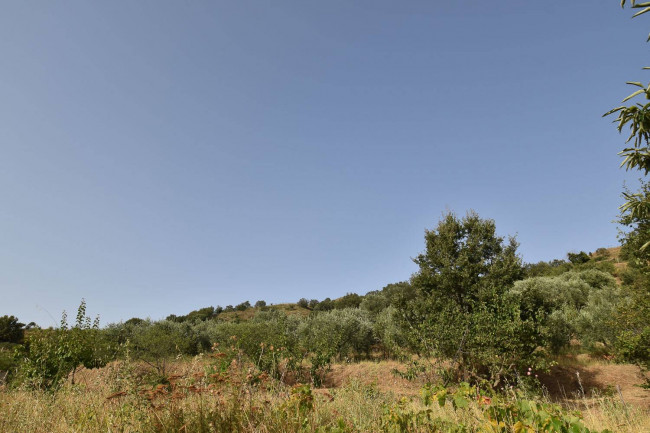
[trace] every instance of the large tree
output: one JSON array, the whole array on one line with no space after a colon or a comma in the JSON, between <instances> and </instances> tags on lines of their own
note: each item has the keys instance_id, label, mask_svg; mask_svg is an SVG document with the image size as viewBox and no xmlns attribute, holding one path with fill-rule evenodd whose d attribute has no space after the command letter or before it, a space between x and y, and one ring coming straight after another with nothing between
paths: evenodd
<instances>
[{"instance_id":1,"label":"large tree","mask_svg":"<svg viewBox=\"0 0 650 433\"><path fill-rule=\"evenodd\" d=\"M515 373L519 367L530 366L538 343L530 329L521 321L517 304L508 291L523 274L521 261L516 252L517 244L513 237L508 240L496 235L495 221L482 219L474 212L469 212L462 220L452 213L445 215L436 228L425 232L426 250L415 258L420 270L412 276L411 283L416 291L416 297L400 304L400 320L410 338L411 347L426 357L451 361L453 373L468 379L491 378L497 385L502 377Z\"/></svg>"}]
</instances>

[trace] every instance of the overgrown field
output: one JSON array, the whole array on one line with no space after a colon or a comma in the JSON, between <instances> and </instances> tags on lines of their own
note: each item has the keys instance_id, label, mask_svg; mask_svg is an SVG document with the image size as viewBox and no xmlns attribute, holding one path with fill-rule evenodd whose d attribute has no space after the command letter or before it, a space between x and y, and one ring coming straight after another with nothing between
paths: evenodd
<instances>
[{"instance_id":1,"label":"overgrown field","mask_svg":"<svg viewBox=\"0 0 650 433\"><path fill-rule=\"evenodd\" d=\"M212 354L169 363L166 380L160 381L151 367L127 360L112 363L102 369L78 371L76 385L67 383L55 391L17 389L0 391L0 432L340 432L535 432L539 431L576 432L596 431L635 432L650 432L650 399L624 403L618 394L595 389L569 395L559 401L538 389L514 387L498 392L482 389L462 383L445 388L425 385L422 377L410 382L390 371L396 367L406 369L406 365L388 361L335 365L326 379L327 388L315 388L308 384L286 384L271 377L232 353L216 349ZM607 367L607 364L595 364L590 367Z\"/></svg>"}]
</instances>

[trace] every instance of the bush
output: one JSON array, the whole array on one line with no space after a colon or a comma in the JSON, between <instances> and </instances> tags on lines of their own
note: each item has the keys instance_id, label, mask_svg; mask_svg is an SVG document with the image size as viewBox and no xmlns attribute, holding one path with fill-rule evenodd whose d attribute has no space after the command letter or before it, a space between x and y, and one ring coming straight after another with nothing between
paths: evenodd
<instances>
[{"instance_id":1,"label":"bush","mask_svg":"<svg viewBox=\"0 0 650 433\"><path fill-rule=\"evenodd\" d=\"M334 309L334 303L329 297L324 299L324 300L320 302L314 307L314 311L329 311L333 309Z\"/></svg>"},{"instance_id":2,"label":"bush","mask_svg":"<svg viewBox=\"0 0 650 433\"><path fill-rule=\"evenodd\" d=\"M590 256L586 252L582 251L578 253L573 253L569 252L567 255L568 261L572 263L572 264L577 265L586 263L590 261Z\"/></svg>"},{"instance_id":3,"label":"bush","mask_svg":"<svg viewBox=\"0 0 650 433\"><path fill-rule=\"evenodd\" d=\"M298 331L303 344L308 351L316 353L325 353L331 356L350 357L356 357L369 354L373 340L372 323L368 312L362 310L349 308L341 310L333 310L312 316L301 323Z\"/></svg>"},{"instance_id":4,"label":"bush","mask_svg":"<svg viewBox=\"0 0 650 433\"><path fill-rule=\"evenodd\" d=\"M399 326L397 317L398 311L395 307L389 306L378 313L373 324L373 332L375 339L379 341L384 352L384 356L390 356L399 357L403 355L407 344L407 337L403 329Z\"/></svg>"},{"instance_id":5,"label":"bush","mask_svg":"<svg viewBox=\"0 0 650 433\"><path fill-rule=\"evenodd\" d=\"M556 352L567 346L571 338L578 338L586 347L591 347L596 343L611 344L614 338L612 330L611 315L622 297L614 279L610 274L593 269L567 272L555 277L536 277L516 282L511 292L519 306L521 320L531 322L543 338L543 344Z\"/></svg>"},{"instance_id":6,"label":"bush","mask_svg":"<svg viewBox=\"0 0 650 433\"><path fill-rule=\"evenodd\" d=\"M164 320L157 322L146 321L134 327L130 332L130 348L134 357L143 361L155 368L161 378L165 377L167 370L167 363L170 358L179 355L196 355L202 347L198 336L194 333L192 325L188 323L181 323Z\"/></svg>"},{"instance_id":7,"label":"bush","mask_svg":"<svg viewBox=\"0 0 650 433\"><path fill-rule=\"evenodd\" d=\"M283 312L275 310L259 311L251 320L239 323L212 323L200 325L194 329L197 334L207 337L210 342L221 348L230 348L234 350L238 350L260 369L278 378L288 370L296 370L300 364L303 355L299 346L297 330L300 319L294 316L288 316Z\"/></svg>"},{"instance_id":8,"label":"bush","mask_svg":"<svg viewBox=\"0 0 650 433\"><path fill-rule=\"evenodd\" d=\"M390 305L389 300L383 292L370 292L364 296L362 301L359 306L363 310L368 311L371 315L373 317L377 316L378 314Z\"/></svg>"},{"instance_id":9,"label":"bush","mask_svg":"<svg viewBox=\"0 0 650 433\"><path fill-rule=\"evenodd\" d=\"M24 335L24 329L25 325L19 322L17 318L13 316L9 316L5 315L5 316L0 317L0 343L22 343Z\"/></svg>"},{"instance_id":10,"label":"bush","mask_svg":"<svg viewBox=\"0 0 650 433\"><path fill-rule=\"evenodd\" d=\"M347 293L346 295L334 301L334 308L339 309L354 308L358 308L362 300L361 296L355 293Z\"/></svg>"},{"instance_id":11,"label":"bush","mask_svg":"<svg viewBox=\"0 0 650 433\"><path fill-rule=\"evenodd\" d=\"M296 303L299 307L304 308L308 308L309 306L309 302L306 298L303 298L299 299L297 303Z\"/></svg>"},{"instance_id":12,"label":"bush","mask_svg":"<svg viewBox=\"0 0 650 433\"><path fill-rule=\"evenodd\" d=\"M251 305L249 301L245 301L235 306L235 310L240 311L244 311L251 307Z\"/></svg>"},{"instance_id":13,"label":"bush","mask_svg":"<svg viewBox=\"0 0 650 433\"><path fill-rule=\"evenodd\" d=\"M77 368L82 365L88 368L93 368L105 365L111 358L112 348L110 342L103 339L99 329L99 321L97 317L93 323L86 314L86 305L83 299L78 309L75 326L70 328L67 322L67 314L63 312L60 328L43 330L39 329L30 332L25 342L25 346L22 352L22 361L19 368L19 377L29 386L46 389L58 386L60 382L70 375L73 384Z\"/></svg>"}]
</instances>

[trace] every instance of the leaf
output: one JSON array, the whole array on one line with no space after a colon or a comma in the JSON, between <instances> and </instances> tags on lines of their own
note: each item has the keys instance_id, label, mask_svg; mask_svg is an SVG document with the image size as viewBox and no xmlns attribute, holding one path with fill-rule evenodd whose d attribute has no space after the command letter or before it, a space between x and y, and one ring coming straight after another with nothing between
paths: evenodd
<instances>
[{"instance_id":1,"label":"leaf","mask_svg":"<svg viewBox=\"0 0 650 433\"><path fill-rule=\"evenodd\" d=\"M461 396L455 396L453 402L454 407L457 408L466 408L468 407L468 403L467 399Z\"/></svg>"},{"instance_id":2,"label":"leaf","mask_svg":"<svg viewBox=\"0 0 650 433\"><path fill-rule=\"evenodd\" d=\"M645 89L645 86L640 82L626 82L626 84L633 85L640 87Z\"/></svg>"},{"instance_id":3,"label":"leaf","mask_svg":"<svg viewBox=\"0 0 650 433\"><path fill-rule=\"evenodd\" d=\"M605 117L619 111L623 110L628 107L622 106L613 109L602 115L602 117Z\"/></svg>"},{"instance_id":4,"label":"leaf","mask_svg":"<svg viewBox=\"0 0 650 433\"><path fill-rule=\"evenodd\" d=\"M524 425L522 421L519 421L513 425L513 429L514 433L520 433L523 431Z\"/></svg>"},{"instance_id":5,"label":"leaf","mask_svg":"<svg viewBox=\"0 0 650 433\"><path fill-rule=\"evenodd\" d=\"M638 12L632 16L632 18L636 17L640 15L650 11L650 7L646 7L646 8Z\"/></svg>"},{"instance_id":6,"label":"leaf","mask_svg":"<svg viewBox=\"0 0 650 433\"><path fill-rule=\"evenodd\" d=\"M643 89L641 89L636 91L621 101L624 102L625 102L630 99L640 94L645 92L647 90Z\"/></svg>"},{"instance_id":7,"label":"leaf","mask_svg":"<svg viewBox=\"0 0 650 433\"><path fill-rule=\"evenodd\" d=\"M438 402L440 407L444 407L446 400L447 392L444 390L437 393L436 398L437 396Z\"/></svg>"}]
</instances>

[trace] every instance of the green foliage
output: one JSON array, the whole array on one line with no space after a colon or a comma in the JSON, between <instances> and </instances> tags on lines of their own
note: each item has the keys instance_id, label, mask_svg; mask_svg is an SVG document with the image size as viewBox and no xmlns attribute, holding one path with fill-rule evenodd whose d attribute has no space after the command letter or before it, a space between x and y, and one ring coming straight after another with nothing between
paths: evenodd
<instances>
[{"instance_id":1,"label":"green foliage","mask_svg":"<svg viewBox=\"0 0 650 433\"><path fill-rule=\"evenodd\" d=\"M165 376L169 359L181 355L196 355L200 349L200 342L191 324L166 321L152 322L146 321L128 330L131 350L134 357L145 362L154 367L161 377Z\"/></svg>"},{"instance_id":2,"label":"green foliage","mask_svg":"<svg viewBox=\"0 0 650 433\"><path fill-rule=\"evenodd\" d=\"M359 306L360 309L367 311L371 314L372 317L375 317L390 305L390 302L386 295L382 292L374 291L376 292L370 292L365 295L362 301Z\"/></svg>"},{"instance_id":3,"label":"green foliage","mask_svg":"<svg viewBox=\"0 0 650 433\"><path fill-rule=\"evenodd\" d=\"M189 322L204 321L212 319L219 314L215 308L210 306L211 307L207 307L192 311L186 315L182 316L171 315L167 316L166 320L170 321L179 322Z\"/></svg>"},{"instance_id":4,"label":"green foliage","mask_svg":"<svg viewBox=\"0 0 650 433\"><path fill-rule=\"evenodd\" d=\"M76 324L70 328L67 322L67 314L63 312L59 329L35 330L31 332L26 339L24 350L19 352L21 360L19 376L28 386L47 389L55 387L70 375L73 385L75 372L80 365L89 368L102 366L111 359L111 343L103 340L99 328L99 320L98 316L93 322L90 317L86 316L86 305L83 299L77 311Z\"/></svg>"},{"instance_id":5,"label":"green foliage","mask_svg":"<svg viewBox=\"0 0 650 433\"><path fill-rule=\"evenodd\" d=\"M315 385L319 386L325 373L329 370L330 364L335 357L353 358L361 354L368 355L373 342L373 328L369 313L358 309L345 309L324 312L311 316L299 324L298 332L301 344L310 355L310 373Z\"/></svg>"},{"instance_id":6,"label":"green foliage","mask_svg":"<svg viewBox=\"0 0 650 433\"><path fill-rule=\"evenodd\" d=\"M407 302L415 298L417 294L416 289L407 280L402 282L387 284L381 291L388 300L391 305L398 305L401 303Z\"/></svg>"},{"instance_id":7,"label":"green foliage","mask_svg":"<svg viewBox=\"0 0 650 433\"><path fill-rule=\"evenodd\" d=\"M567 255L568 259L572 264L577 265L586 263L590 260L590 256L586 252L582 251L578 253L573 253L569 252Z\"/></svg>"},{"instance_id":8,"label":"green foliage","mask_svg":"<svg viewBox=\"0 0 650 433\"><path fill-rule=\"evenodd\" d=\"M24 329L25 325L22 323L20 323L16 317L12 316L5 315L5 316L0 317L0 343L6 342L7 343L22 343L24 335Z\"/></svg>"},{"instance_id":9,"label":"green foliage","mask_svg":"<svg viewBox=\"0 0 650 433\"><path fill-rule=\"evenodd\" d=\"M358 308L362 301L362 297L355 293L347 293L346 295L334 301L334 308L339 309L354 308Z\"/></svg>"},{"instance_id":10,"label":"green foliage","mask_svg":"<svg viewBox=\"0 0 650 433\"><path fill-rule=\"evenodd\" d=\"M633 169L642 171L646 177L650 171L650 101L643 104L639 103L629 106L620 106L607 112L605 116L614 114L618 116L615 120L619 133L626 127L631 131L625 143L632 143L632 147L626 147L619 153L624 159L621 165L628 170ZM626 190L623 194L626 201L620 208L623 215L633 220L647 220L650 215L650 200L647 193L647 189L642 189L639 193L633 193ZM637 89L625 98L622 103L639 96L645 96L645 100L650 100L650 84L645 85L638 81L626 83ZM631 8L642 8L632 16L635 17L645 13L650 9L647 2L639 3L631 0ZM642 250L650 248L650 239L641 246ZM621 5L625 7L626 1L622 0ZM650 69L648 66L642 69ZM650 35L647 40L650 41Z\"/></svg>"},{"instance_id":11,"label":"green foliage","mask_svg":"<svg viewBox=\"0 0 650 433\"><path fill-rule=\"evenodd\" d=\"M302 298L298 300L297 305L302 308L309 308L309 300L305 298Z\"/></svg>"},{"instance_id":12,"label":"green foliage","mask_svg":"<svg viewBox=\"0 0 650 433\"><path fill-rule=\"evenodd\" d=\"M619 333L616 344L618 358L624 361L635 362L646 369L650 369L650 314L650 248L644 247L650 243L650 213L638 214L623 210L621 214L620 223L628 229L620 234L622 244L621 255L628 263L628 270L622 276L624 293L628 296L629 300L618 307L616 318L616 328ZM650 202L650 182L644 182L642 186L640 196L643 201Z\"/></svg>"},{"instance_id":13,"label":"green foliage","mask_svg":"<svg viewBox=\"0 0 650 433\"><path fill-rule=\"evenodd\" d=\"M334 304L332 300L328 297L318 303L313 309L315 311L329 311L333 309L334 309Z\"/></svg>"},{"instance_id":14,"label":"green foliage","mask_svg":"<svg viewBox=\"0 0 650 433\"><path fill-rule=\"evenodd\" d=\"M524 269L525 277L556 276L568 271L572 269L572 264L563 260L556 259L548 262L542 261L532 264L525 264Z\"/></svg>"},{"instance_id":15,"label":"green foliage","mask_svg":"<svg viewBox=\"0 0 650 433\"><path fill-rule=\"evenodd\" d=\"M461 376L479 378L491 378L496 385L506 375L513 373L512 368L535 365L537 337L531 328L521 321L517 304L508 295L508 290L523 274L520 260L516 253L517 244L512 237L506 244L503 238L495 235L495 223L491 220L483 220L473 211L461 220L453 214L447 214L434 230L426 230L426 250L415 259L420 268L410 281L417 292L413 299L401 303L398 316L409 337L409 345L419 353L439 359L452 361Z\"/></svg>"},{"instance_id":16,"label":"green foliage","mask_svg":"<svg viewBox=\"0 0 650 433\"><path fill-rule=\"evenodd\" d=\"M252 307L249 301L245 301L235 306L235 310L240 311L244 311Z\"/></svg>"},{"instance_id":17,"label":"green foliage","mask_svg":"<svg viewBox=\"0 0 650 433\"><path fill-rule=\"evenodd\" d=\"M407 336L403 328L399 325L399 321L397 317L399 313L397 308L393 306L389 306L376 315L373 324L373 332L376 338L380 343L385 356L401 357L407 354L406 349L408 345Z\"/></svg>"},{"instance_id":18,"label":"green foliage","mask_svg":"<svg viewBox=\"0 0 650 433\"><path fill-rule=\"evenodd\" d=\"M582 421L580 412L567 411L558 405L543 403L515 396L484 395L479 388L471 386L467 383L461 383L455 388L425 386L422 391L422 399L425 409L413 409L405 399L391 406L386 407L382 419L382 429L386 432L409 432L414 431L470 433L527 433L531 432L558 433L598 433L587 428ZM469 426L457 420L453 421L443 416L433 416L432 405L441 407L450 406L459 416L471 411L470 405L472 401L476 402L480 416L477 426ZM604 430L600 433L613 433L608 430Z\"/></svg>"},{"instance_id":19,"label":"green foliage","mask_svg":"<svg viewBox=\"0 0 650 433\"><path fill-rule=\"evenodd\" d=\"M20 346L14 343L6 343L0 343L0 376L1 378L3 372L13 373L17 366L17 361L14 355L15 351ZM3 381L0 378L0 383Z\"/></svg>"},{"instance_id":20,"label":"green foliage","mask_svg":"<svg viewBox=\"0 0 650 433\"><path fill-rule=\"evenodd\" d=\"M611 324L612 314L622 298L614 278L609 274L593 269L587 270L566 272L556 277L535 277L516 282L511 292L519 305L521 319L532 325L543 338L540 343L556 352L568 345L571 338L577 338L588 347L592 347L595 343L612 344L614 337Z\"/></svg>"},{"instance_id":21,"label":"green foliage","mask_svg":"<svg viewBox=\"0 0 650 433\"><path fill-rule=\"evenodd\" d=\"M231 323L211 324L204 331L209 337L210 341L217 344L222 348L230 347L239 351L259 369L276 378L280 378L289 371L296 372L302 359L302 353L298 344L297 328L299 319L276 310L259 311L250 321L238 323Z\"/></svg>"},{"instance_id":22,"label":"green foliage","mask_svg":"<svg viewBox=\"0 0 650 433\"><path fill-rule=\"evenodd\" d=\"M487 406L483 413L487 421L486 431L497 432L512 432L516 433L533 432L564 433L597 433L588 429L583 423L579 412L565 412L561 406L523 399L510 400ZM601 433L613 433L604 429Z\"/></svg>"}]
</instances>

